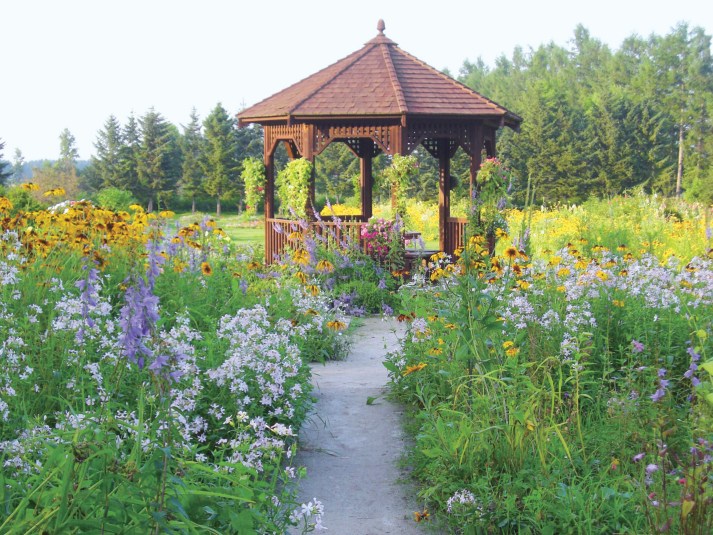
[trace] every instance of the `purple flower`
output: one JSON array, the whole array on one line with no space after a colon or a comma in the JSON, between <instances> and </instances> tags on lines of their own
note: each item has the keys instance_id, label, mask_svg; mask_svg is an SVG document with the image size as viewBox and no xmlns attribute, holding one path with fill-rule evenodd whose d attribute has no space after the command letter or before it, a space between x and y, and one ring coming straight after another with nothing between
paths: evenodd
<instances>
[{"instance_id":1,"label":"purple flower","mask_svg":"<svg viewBox=\"0 0 713 535\"><path fill-rule=\"evenodd\" d=\"M691 358L693 362L697 362L700 360L701 356L700 354L696 352L692 346L687 347L687 352Z\"/></svg>"},{"instance_id":2,"label":"purple flower","mask_svg":"<svg viewBox=\"0 0 713 535\"><path fill-rule=\"evenodd\" d=\"M653 400L651 401L657 402L661 400L665 395L665 389L661 388L659 388L649 397Z\"/></svg>"},{"instance_id":3,"label":"purple flower","mask_svg":"<svg viewBox=\"0 0 713 535\"><path fill-rule=\"evenodd\" d=\"M657 373L658 377L663 377L666 375L667 371L665 368L660 368Z\"/></svg>"},{"instance_id":4,"label":"purple flower","mask_svg":"<svg viewBox=\"0 0 713 535\"><path fill-rule=\"evenodd\" d=\"M645 452L641 452L633 456L632 460L634 461L632 462L637 462L641 461L644 457L645 456Z\"/></svg>"},{"instance_id":5,"label":"purple flower","mask_svg":"<svg viewBox=\"0 0 713 535\"><path fill-rule=\"evenodd\" d=\"M635 353L639 353L643 352L645 347L643 344L636 340L632 340L632 352Z\"/></svg>"},{"instance_id":6,"label":"purple flower","mask_svg":"<svg viewBox=\"0 0 713 535\"><path fill-rule=\"evenodd\" d=\"M378 284L377 287L382 290L388 289L387 288L386 283L384 279L382 279L384 278L380 279Z\"/></svg>"},{"instance_id":7,"label":"purple flower","mask_svg":"<svg viewBox=\"0 0 713 535\"><path fill-rule=\"evenodd\" d=\"M658 471L659 468L658 465L651 463L653 464L648 464L645 469L647 474L650 475L657 471Z\"/></svg>"},{"instance_id":8,"label":"purple flower","mask_svg":"<svg viewBox=\"0 0 713 535\"><path fill-rule=\"evenodd\" d=\"M246 280L242 279L239 284L239 287L243 295L247 295L246 294L248 288L248 284Z\"/></svg>"},{"instance_id":9,"label":"purple flower","mask_svg":"<svg viewBox=\"0 0 713 535\"><path fill-rule=\"evenodd\" d=\"M392 316L393 314L393 310L388 304L384 303L382 303L382 308L383 314L387 315L388 316Z\"/></svg>"}]
</instances>

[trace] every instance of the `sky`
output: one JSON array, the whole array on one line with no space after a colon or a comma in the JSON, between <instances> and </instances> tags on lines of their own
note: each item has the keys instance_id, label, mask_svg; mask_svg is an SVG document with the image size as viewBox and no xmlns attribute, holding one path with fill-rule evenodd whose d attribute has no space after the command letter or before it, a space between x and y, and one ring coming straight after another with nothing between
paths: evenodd
<instances>
[{"instance_id":1,"label":"sky","mask_svg":"<svg viewBox=\"0 0 713 535\"><path fill-rule=\"evenodd\" d=\"M490 67L500 55L510 56L517 45L526 50L551 42L569 48L576 26L581 23L595 37L615 51L627 36L666 35L679 21L703 28L708 35L713 34L713 2L709 0L489 0L357 0L305 0L291 2L284 0L0 0L0 140L5 140L4 159L11 162L18 147L26 160L58 158L60 133L66 128L74 135L80 159L89 159L95 150L94 143L107 118L113 113L123 125L132 111L138 118L152 107L177 126L186 125L193 107L203 120L219 102L231 115L310 75L358 49L376 34L377 20L385 20L385 34L402 48L435 68L457 74L464 61L482 58Z\"/></svg>"}]
</instances>

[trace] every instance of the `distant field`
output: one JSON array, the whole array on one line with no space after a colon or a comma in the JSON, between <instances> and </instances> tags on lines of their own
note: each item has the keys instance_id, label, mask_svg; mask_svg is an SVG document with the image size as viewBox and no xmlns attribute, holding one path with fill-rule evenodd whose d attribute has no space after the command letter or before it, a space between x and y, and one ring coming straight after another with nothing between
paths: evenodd
<instances>
[{"instance_id":1,"label":"distant field","mask_svg":"<svg viewBox=\"0 0 713 535\"><path fill-rule=\"evenodd\" d=\"M214 218L218 227L223 229L235 244L262 244L264 240L264 228L261 215L256 218L249 219L243 214L229 214L216 218L214 214L199 212L193 213L186 212L175 215L181 225L185 225L195 222L199 222L206 216Z\"/></svg>"}]
</instances>

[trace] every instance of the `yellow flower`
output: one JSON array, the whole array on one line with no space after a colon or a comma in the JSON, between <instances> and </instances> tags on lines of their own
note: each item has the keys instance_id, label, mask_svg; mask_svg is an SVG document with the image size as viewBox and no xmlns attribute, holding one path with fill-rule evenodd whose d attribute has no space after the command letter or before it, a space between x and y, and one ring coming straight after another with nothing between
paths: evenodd
<instances>
[{"instance_id":1,"label":"yellow flower","mask_svg":"<svg viewBox=\"0 0 713 535\"><path fill-rule=\"evenodd\" d=\"M615 299L611 302L613 306L622 308L626 305L625 304L624 302L620 300Z\"/></svg>"},{"instance_id":2,"label":"yellow flower","mask_svg":"<svg viewBox=\"0 0 713 535\"><path fill-rule=\"evenodd\" d=\"M558 256L554 256L550 258L549 265L552 266L556 266L560 264L562 260L562 257Z\"/></svg>"},{"instance_id":3,"label":"yellow flower","mask_svg":"<svg viewBox=\"0 0 713 535\"><path fill-rule=\"evenodd\" d=\"M256 270L261 268L262 266L263 265L259 262L255 261L251 261L247 266L249 270Z\"/></svg>"},{"instance_id":4,"label":"yellow flower","mask_svg":"<svg viewBox=\"0 0 713 535\"><path fill-rule=\"evenodd\" d=\"M305 287L306 291L310 293L311 295L316 296L319 294L319 287L315 285L309 285Z\"/></svg>"},{"instance_id":5,"label":"yellow flower","mask_svg":"<svg viewBox=\"0 0 713 535\"><path fill-rule=\"evenodd\" d=\"M203 275L208 276L212 275L212 269L209 263L207 262L202 262L201 265L201 271Z\"/></svg>"},{"instance_id":6,"label":"yellow flower","mask_svg":"<svg viewBox=\"0 0 713 535\"><path fill-rule=\"evenodd\" d=\"M301 240L303 237L302 233L298 231L292 231L288 236L288 240Z\"/></svg>"},{"instance_id":7,"label":"yellow flower","mask_svg":"<svg viewBox=\"0 0 713 535\"><path fill-rule=\"evenodd\" d=\"M303 249L299 249L293 253L292 260L297 264L305 265L309 264L310 258L309 253Z\"/></svg>"},{"instance_id":8,"label":"yellow flower","mask_svg":"<svg viewBox=\"0 0 713 535\"><path fill-rule=\"evenodd\" d=\"M414 518L415 522L428 521L430 516L430 515L427 509L425 509L421 512L418 511L414 512Z\"/></svg>"},{"instance_id":9,"label":"yellow flower","mask_svg":"<svg viewBox=\"0 0 713 535\"><path fill-rule=\"evenodd\" d=\"M64 188L60 187L56 187L58 188L51 189L45 192L43 196L60 196L65 195L66 192L65 192Z\"/></svg>"},{"instance_id":10,"label":"yellow flower","mask_svg":"<svg viewBox=\"0 0 713 535\"><path fill-rule=\"evenodd\" d=\"M39 190L39 186L31 182L27 182L29 183L25 183L21 184L21 188L24 190L29 191L35 191Z\"/></svg>"},{"instance_id":11,"label":"yellow flower","mask_svg":"<svg viewBox=\"0 0 713 535\"><path fill-rule=\"evenodd\" d=\"M526 281L522 280L518 280L517 283L517 284L522 290L526 290L530 287L530 283Z\"/></svg>"},{"instance_id":12,"label":"yellow flower","mask_svg":"<svg viewBox=\"0 0 713 535\"><path fill-rule=\"evenodd\" d=\"M504 252L505 257L506 257L511 260L515 259L518 255L518 251L515 247L511 246L508 246Z\"/></svg>"},{"instance_id":13,"label":"yellow flower","mask_svg":"<svg viewBox=\"0 0 713 535\"><path fill-rule=\"evenodd\" d=\"M330 329L336 331L340 331L345 330L347 326L346 323L338 320L334 320L332 321L328 321L326 325Z\"/></svg>"},{"instance_id":14,"label":"yellow flower","mask_svg":"<svg viewBox=\"0 0 713 535\"><path fill-rule=\"evenodd\" d=\"M333 271L334 267L332 263L327 260L321 260L317 263L316 268L316 270L323 273L329 273Z\"/></svg>"},{"instance_id":15,"label":"yellow flower","mask_svg":"<svg viewBox=\"0 0 713 535\"><path fill-rule=\"evenodd\" d=\"M519 352L519 348L513 347L510 348L505 351L507 352L505 352L508 357L512 357L516 356Z\"/></svg>"},{"instance_id":16,"label":"yellow flower","mask_svg":"<svg viewBox=\"0 0 713 535\"><path fill-rule=\"evenodd\" d=\"M607 273L601 270L598 270L596 273L596 277L600 279L601 281L605 281L608 280L609 276Z\"/></svg>"},{"instance_id":17,"label":"yellow flower","mask_svg":"<svg viewBox=\"0 0 713 535\"><path fill-rule=\"evenodd\" d=\"M8 211L12 209L13 205L11 201L5 197L0 197L0 211Z\"/></svg>"},{"instance_id":18,"label":"yellow flower","mask_svg":"<svg viewBox=\"0 0 713 535\"><path fill-rule=\"evenodd\" d=\"M558 286L556 288L557 291L562 293L566 292L566 287L562 285Z\"/></svg>"},{"instance_id":19,"label":"yellow flower","mask_svg":"<svg viewBox=\"0 0 713 535\"><path fill-rule=\"evenodd\" d=\"M502 346L504 349L508 349L514 346L514 342L512 341L505 341Z\"/></svg>"},{"instance_id":20,"label":"yellow flower","mask_svg":"<svg viewBox=\"0 0 713 535\"><path fill-rule=\"evenodd\" d=\"M142 206L138 204L133 204L129 206L129 208L130 210L138 212L143 212L144 210Z\"/></svg>"},{"instance_id":21,"label":"yellow flower","mask_svg":"<svg viewBox=\"0 0 713 535\"><path fill-rule=\"evenodd\" d=\"M443 350L440 348L436 347L429 349L429 354L435 356L442 354Z\"/></svg>"},{"instance_id":22,"label":"yellow flower","mask_svg":"<svg viewBox=\"0 0 713 535\"><path fill-rule=\"evenodd\" d=\"M557 272L557 276L563 277L571 274L571 270L569 268L563 267L564 268L560 268Z\"/></svg>"},{"instance_id":23,"label":"yellow flower","mask_svg":"<svg viewBox=\"0 0 713 535\"><path fill-rule=\"evenodd\" d=\"M420 371L426 367L427 365L426 363L420 362L420 363L406 367L406 369L402 372L402 376L406 376L411 374L412 373Z\"/></svg>"},{"instance_id":24,"label":"yellow flower","mask_svg":"<svg viewBox=\"0 0 713 535\"><path fill-rule=\"evenodd\" d=\"M300 271L300 272L295 273L294 277L298 279L302 284L306 284L308 279L308 277L305 273Z\"/></svg>"},{"instance_id":25,"label":"yellow flower","mask_svg":"<svg viewBox=\"0 0 713 535\"><path fill-rule=\"evenodd\" d=\"M164 210L159 213L159 217L162 218L167 219L175 217L175 212L168 210Z\"/></svg>"},{"instance_id":26,"label":"yellow flower","mask_svg":"<svg viewBox=\"0 0 713 535\"><path fill-rule=\"evenodd\" d=\"M503 229L499 227L495 229L495 234L496 238L501 239L507 239L508 237L508 232Z\"/></svg>"}]
</instances>

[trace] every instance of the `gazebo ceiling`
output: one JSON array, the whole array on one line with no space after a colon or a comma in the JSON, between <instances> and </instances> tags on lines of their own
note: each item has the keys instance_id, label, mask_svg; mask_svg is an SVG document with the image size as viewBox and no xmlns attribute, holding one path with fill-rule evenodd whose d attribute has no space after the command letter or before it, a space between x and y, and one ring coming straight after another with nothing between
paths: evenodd
<instances>
[{"instance_id":1,"label":"gazebo ceiling","mask_svg":"<svg viewBox=\"0 0 713 535\"><path fill-rule=\"evenodd\" d=\"M239 124L256 123L296 123L320 120L345 119L388 118L398 119L403 126L412 118L430 119L439 118L472 120L478 118L517 129L522 121L520 117L404 51L393 41L385 36L383 21L379 21L379 34L360 49L335 63L250 107L238 114Z\"/></svg>"}]
</instances>

